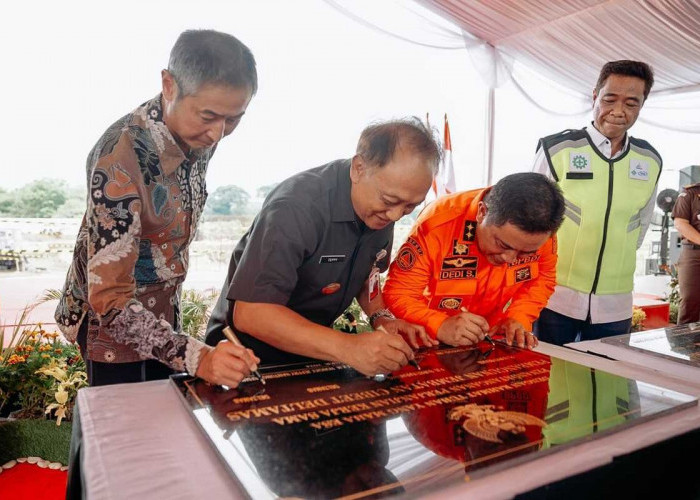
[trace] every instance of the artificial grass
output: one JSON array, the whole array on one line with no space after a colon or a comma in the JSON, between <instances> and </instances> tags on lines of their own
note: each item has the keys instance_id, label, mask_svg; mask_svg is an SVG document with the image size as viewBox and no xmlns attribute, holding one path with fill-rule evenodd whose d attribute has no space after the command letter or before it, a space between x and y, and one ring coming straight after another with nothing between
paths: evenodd
<instances>
[{"instance_id":1,"label":"artificial grass","mask_svg":"<svg viewBox=\"0 0 700 500\"><path fill-rule=\"evenodd\" d=\"M60 462L66 466L68 463L71 433L71 422L65 420L60 426L56 426L56 421L28 419L0 422L0 465L17 458L22 457L36 456L51 462Z\"/></svg>"}]
</instances>

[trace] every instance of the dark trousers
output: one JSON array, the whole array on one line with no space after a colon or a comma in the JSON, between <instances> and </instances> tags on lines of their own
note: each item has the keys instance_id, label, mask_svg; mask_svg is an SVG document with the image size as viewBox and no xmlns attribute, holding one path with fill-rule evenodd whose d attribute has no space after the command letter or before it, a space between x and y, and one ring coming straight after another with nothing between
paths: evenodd
<instances>
[{"instance_id":1,"label":"dark trousers","mask_svg":"<svg viewBox=\"0 0 700 500\"><path fill-rule=\"evenodd\" d=\"M681 325L700 321L700 247L693 245L694 246L684 244L678 264L678 286L680 298L677 324Z\"/></svg>"},{"instance_id":2,"label":"dark trousers","mask_svg":"<svg viewBox=\"0 0 700 500\"><path fill-rule=\"evenodd\" d=\"M89 385L92 386L100 386L124 383L128 383L143 382L153 380L167 379L171 374L175 373L171 368L155 360L148 360L135 362L119 363L105 363L88 360L86 347L87 341L87 328L88 322L84 321L79 330L78 335L78 342L83 359L85 360Z\"/></svg>"},{"instance_id":3,"label":"dark trousers","mask_svg":"<svg viewBox=\"0 0 700 500\"><path fill-rule=\"evenodd\" d=\"M592 324L589 318L585 320L577 320L545 308L541 313L539 318L534 325L533 331L540 341L558 345L579 341L594 340L606 337L630 333L632 318L616 322Z\"/></svg>"}]
</instances>

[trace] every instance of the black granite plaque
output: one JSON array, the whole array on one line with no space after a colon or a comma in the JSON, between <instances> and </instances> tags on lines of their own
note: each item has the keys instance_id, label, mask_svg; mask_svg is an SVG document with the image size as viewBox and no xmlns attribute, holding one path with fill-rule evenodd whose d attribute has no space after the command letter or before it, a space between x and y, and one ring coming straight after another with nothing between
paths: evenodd
<instances>
[{"instance_id":1,"label":"black granite plaque","mask_svg":"<svg viewBox=\"0 0 700 500\"><path fill-rule=\"evenodd\" d=\"M605 338L601 340L602 342L644 352L652 355L695 366L700 368L700 323L693 323L669 328L653 330Z\"/></svg>"},{"instance_id":2,"label":"black granite plaque","mask_svg":"<svg viewBox=\"0 0 700 500\"><path fill-rule=\"evenodd\" d=\"M275 497L330 498L373 498L403 494L417 496L519 463L698 403L691 397L538 353L498 344L494 347L458 348L441 347L418 353L421 371L409 366L382 381L365 377L345 365L326 363L289 366L263 372L267 386L251 378L233 391L182 375L171 378L191 414L248 496L255 499Z\"/></svg>"}]
</instances>

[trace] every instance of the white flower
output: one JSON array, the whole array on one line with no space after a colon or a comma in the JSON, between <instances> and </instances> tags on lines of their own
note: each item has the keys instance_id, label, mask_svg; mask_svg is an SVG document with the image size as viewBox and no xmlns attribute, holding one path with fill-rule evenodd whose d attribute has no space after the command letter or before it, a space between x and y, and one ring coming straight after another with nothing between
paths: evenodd
<instances>
[{"instance_id":1,"label":"white flower","mask_svg":"<svg viewBox=\"0 0 700 500\"><path fill-rule=\"evenodd\" d=\"M111 234L113 236L111 237L118 238L119 236L119 231L116 229L114 229Z\"/></svg>"},{"instance_id":2,"label":"white flower","mask_svg":"<svg viewBox=\"0 0 700 500\"><path fill-rule=\"evenodd\" d=\"M100 242L101 246L105 246L106 244L106 240L103 236L100 240Z\"/></svg>"},{"instance_id":3,"label":"white flower","mask_svg":"<svg viewBox=\"0 0 700 500\"><path fill-rule=\"evenodd\" d=\"M167 243L163 243L161 246L161 249L165 250L166 248L167 250Z\"/></svg>"},{"instance_id":4,"label":"white flower","mask_svg":"<svg viewBox=\"0 0 700 500\"><path fill-rule=\"evenodd\" d=\"M93 192L93 197L97 199L100 198L102 198L103 194L101 190L98 189Z\"/></svg>"},{"instance_id":5,"label":"white flower","mask_svg":"<svg viewBox=\"0 0 700 500\"><path fill-rule=\"evenodd\" d=\"M104 353L104 357L105 361L109 362L113 362L114 361L116 357L116 353L112 350L108 350Z\"/></svg>"},{"instance_id":6,"label":"white flower","mask_svg":"<svg viewBox=\"0 0 700 500\"><path fill-rule=\"evenodd\" d=\"M153 308L156 304L156 302L157 302L155 297L150 297L147 302L149 308Z\"/></svg>"}]
</instances>

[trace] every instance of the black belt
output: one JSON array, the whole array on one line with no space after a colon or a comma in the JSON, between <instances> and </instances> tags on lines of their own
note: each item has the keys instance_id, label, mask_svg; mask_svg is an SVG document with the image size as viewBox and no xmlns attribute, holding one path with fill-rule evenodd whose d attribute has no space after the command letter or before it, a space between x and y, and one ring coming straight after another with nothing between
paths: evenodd
<instances>
[{"instance_id":1,"label":"black belt","mask_svg":"<svg viewBox=\"0 0 700 500\"><path fill-rule=\"evenodd\" d=\"M696 250L700 250L700 245L689 243L682 243L683 246L686 247Z\"/></svg>"}]
</instances>

